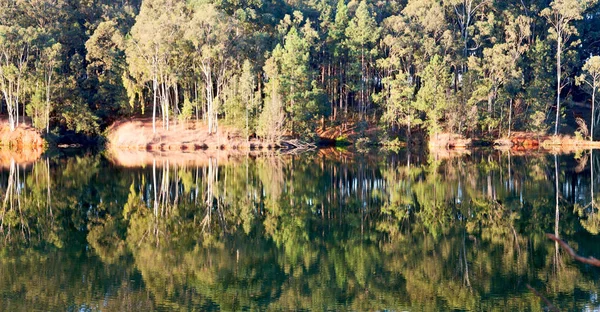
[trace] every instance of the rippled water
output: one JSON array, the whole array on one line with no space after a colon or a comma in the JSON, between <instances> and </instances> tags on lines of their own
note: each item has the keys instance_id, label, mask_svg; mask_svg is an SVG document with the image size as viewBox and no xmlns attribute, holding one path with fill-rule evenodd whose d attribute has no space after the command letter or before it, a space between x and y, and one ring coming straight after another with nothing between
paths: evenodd
<instances>
[{"instance_id":1,"label":"rippled water","mask_svg":"<svg viewBox=\"0 0 600 312\"><path fill-rule=\"evenodd\" d=\"M32 164L5 163L0 172L1 221L0 244L0 311L60 310L65 311L238 310L467 310L472 311L549 309L542 296L560 310L598 310L599 269L576 262L544 234L556 233L582 255L600 257L598 197L600 164L599 151L577 155L518 155L496 152L481 152L450 158L402 153L352 154L343 151L325 150L298 156L274 155L201 158L146 155L125 163L100 155L44 158Z\"/></svg>"}]
</instances>

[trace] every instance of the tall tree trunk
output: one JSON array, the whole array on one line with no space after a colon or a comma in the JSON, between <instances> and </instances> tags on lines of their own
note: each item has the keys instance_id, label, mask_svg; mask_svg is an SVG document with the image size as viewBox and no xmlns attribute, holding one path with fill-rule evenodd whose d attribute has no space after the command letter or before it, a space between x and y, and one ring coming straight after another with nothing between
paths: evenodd
<instances>
[{"instance_id":1,"label":"tall tree trunk","mask_svg":"<svg viewBox=\"0 0 600 312\"><path fill-rule=\"evenodd\" d=\"M17 81L15 99L16 118L16 127L20 126L19 125L19 100L20 82L20 73L17 77Z\"/></svg>"},{"instance_id":2,"label":"tall tree trunk","mask_svg":"<svg viewBox=\"0 0 600 312\"><path fill-rule=\"evenodd\" d=\"M559 235L559 222L560 218L559 205L559 188L558 173L559 175L558 167L558 163L557 154L554 154L555 172L555 229L554 234L557 238L561 237ZM555 243L555 250L556 262L558 265L558 260L559 246L557 240Z\"/></svg>"},{"instance_id":3,"label":"tall tree trunk","mask_svg":"<svg viewBox=\"0 0 600 312\"><path fill-rule=\"evenodd\" d=\"M365 79L365 75L364 54L364 47L362 47L361 50L361 89L360 108L359 107L360 115L360 119L362 120L364 116L363 115L364 105L365 107L364 99Z\"/></svg>"},{"instance_id":4,"label":"tall tree trunk","mask_svg":"<svg viewBox=\"0 0 600 312\"><path fill-rule=\"evenodd\" d=\"M509 114L508 131L508 136L510 139L511 133L512 118L513 104L513 99L511 98L509 102Z\"/></svg>"},{"instance_id":5,"label":"tall tree trunk","mask_svg":"<svg viewBox=\"0 0 600 312\"><path fill-rule=\"evenodd\" d=\"M157 87L158 89L157 83L157 79L156 74L154 74L153 81L153 110L152 119L153 133L156 133L156 117L157 99Z\"/></svg>"},{"instance_id":6,"label":"tall tree trunk","mask_svg":"<svg viewBox=\"0 0 600 312\"><path fill-rule=\"evenodd\" d=\"M590 180L591 200L591 204L590 202L591 208L591 212L593 216L594 212L594 172L593 153L593 149L594 148L590 149Z\"/></svg>"},{"instance_id":7,"label":"tall tree trunk","mask_svg":"<svg viewBox=\"0 0 600 312\"><path fill-rule=\"evenodd\" d=\"M595 103L596 83L596 79L594 76L593 86L592 97L592 101L591 126L590 137L590 141L593 141L594 132L595 118Z\"/></svg>"},{"instance_id":8,"label":"tall tree trunk","mask_svg":"<svg viewBox=\"0 0 600 312\"><path fill-rule=\"evenodd\" d=\"M556 65L557 69L557 86L556 109L555 128L554 135L558 135L559 126L560 104L561 81L561 60L562 40L561 35L562 34L558 33L557 46L557 51L556 53L557 61Z\"/></svg>"},{"instance_id":9,"label":"tall tree trunk","mask_svg":"<svg viewBox=\"0 0 600 312\"><path fill-rule=\"evenodd\" d=\"M203 70L205 78L206 102L207 102L206 107L206 113L208 121L208 130L209 134L213 134L214 128L214 103L213 90L212 71L209 63L207 64L203 64Z\"/></svg>"},{"instance_id":10,"label":"tall tree trunk","mask_svg":"<svg viewBox=\"0 0 600 312\"><path fill-rule=\"evenodd\" d=\"M339 85L340 89L339 93L340 101L339 108L340 106L340 113L344 107L344 84L343 67L341 59L340 61L340 80Z\"/></svg>"},{"instance_id":11,"label":"tall tree trunk","mask_svg":"<svg viewBox=\"0 0 600 312\"><path fill-rule=\"evenodd\" d=\"M46 117L46 133L49 133L49 122L50 102L50 95L51 89L52 75L52 71L50 70L47 77L46 88L46 109L45 113Z\"/></svg>"}]
</instances>

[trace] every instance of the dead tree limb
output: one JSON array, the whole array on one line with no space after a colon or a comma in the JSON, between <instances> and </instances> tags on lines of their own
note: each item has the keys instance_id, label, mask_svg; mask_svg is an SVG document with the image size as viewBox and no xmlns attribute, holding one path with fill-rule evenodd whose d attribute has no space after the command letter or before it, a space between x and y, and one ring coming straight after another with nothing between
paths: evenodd
<instances>
[{"instance_id":1,"label":"dead tree limb","mask_svg":"<svg viewBox=\"0 0 600 312\"><path fill-rule=\"evenodd\" d=\"M541 294L534 288L528 284L527 283L526 287L542 300L545 304L549 311L560 312L560 310L553 305L548 299Z\"/></svg>"},{"instance_id":2,"label":"dead tree limb","mask_svg":"<svg viewBox=\"0 0 600 312\"><path fill-rule=\"evenodd\" d=\"M547 233L546 236L550 239L556 242L572 257L576 260L578 261L598 267L600 267L600 260L597 259L593 257L588 257L590 258L583 257L575 253L575 251L566 243L562 240L555 236L555 235Z\"/></svg>"}]
</instances>

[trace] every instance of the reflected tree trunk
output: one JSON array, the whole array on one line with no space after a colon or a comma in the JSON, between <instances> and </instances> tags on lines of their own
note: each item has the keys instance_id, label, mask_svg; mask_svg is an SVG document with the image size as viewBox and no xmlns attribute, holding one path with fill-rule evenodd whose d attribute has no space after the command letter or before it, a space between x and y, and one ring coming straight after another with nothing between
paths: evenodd
<instances>
[{"instance_id":1,"label":"reflected tree trunk","mask_svg":"<svg viewBox=\"0 0 600 312\"><path fill-rule=\"evenodd\" d=\"M24 218L21 202L21 190L20 167L12 157L10 161L8 183L3 201L2 210L0 213L0 231L8 238L11 234L11 225L5 225L5 219L6 213L11 212L18 216L21 233L24 239L28 239L30 233L26 218Z\"/></svg>"},{"instance_id":2,"label":"reflected tree trunk","mask_svg":"<svg viewBox=\"0 0 600 312\"><path fill-rule=\"evenodd\" d=\"M54 220L52 205L51 194L51 182L50 167L50 163L49 158L46 158L47 186L47 205L51 219Z\"/></svg>"},{"instance_id":3,"label":"reflected tree trunk","mask_svg":"<svg viewBox=\"0 0 600 312\"><path fill-rule=\"evenodd\" d=\"M590 182L591 202L590 200L592 218L594 218L594 173L593 154L593 149L590 149Z\"/></svg>"},{"instance_id":4,"label":"reflected tree trunk","mask_svg":"<svg viewBox=\"0 0 600 312\"><path fill-rule=\"evenodd\" d=\"M201 223L203 232L208 227L210 231L210 225L211 219L214 200L214 187L217 182L218 172L218 164L216 158L210 157L208 164L208 170L205 176L206 180L206 188L205 197L206 213L204 218Z\"/></svg>"},{"instance_id":5,"label":"reflected tree trunk","mask_svg":"<svg viewBox=\"0 0 600 312\"><path fill-rule=\"evenodd\" d=\"M555 224L554 233L557 238L559 238L559 223L560 219L559 204L559 179L558 158L557 154L554 154L555 176ZM555 268L558 273L560 257L559 253L560 249L559 242L555 241L555 260L554 258Z\"/></svg>"},{"instance_id":6,"label":"reflected tree trunk","mask_svg":"<svg viewBox=\"0 0 600 312\"><path fill-rule=\"evenodd\" d=\"M8 183L5 194L3 202L2 210L0 214L0 230L4 234L5 225L4 220L5 222L5 216L8 211L12 210L12 195L13 183L14 179L13 178L15 174L14 171L15 163L14 159L11 159L9 175L8 179ZM6 236L10 235L10 228L8 226ZM7 206L10 204L10 207Z\"/></svg>"},{"instance_id":7,"label":"reflected tree trunk","mask_svg":"<svg viewBox=\"0 0 600 312\"><path fill-rule=\"evenodd\" d=\"M509 188L511 192L513 189L512 172L512 160L511 153L509 150L508 155L508 170Z\"/></svg>"},{"instance_id":8,"label":"reflected tree trunk","mask_svg":"<svg viewBox=\"0 0 600 312\"><path fill-rule=\"evenodd\" d=\"M154 212L155 218L158 214L158 202L157 189L156 170L156 159L154 159L153 162L153 183L154 203Z\"/></svg>"},{"instance_id":9,"label":"reflected tree trunk","mask_svg":"<svg viewBox=\"0 0 600 312\"><path fill-rule=\"evenodd\" d=\"M462 248L462 257L464 261L464 269L465 267L464 274L464 279L467 286L468 287L470 288L471 286L469 275L469 270L466 252L466 233L463 233Z\"/></svg>"}]
</instances>

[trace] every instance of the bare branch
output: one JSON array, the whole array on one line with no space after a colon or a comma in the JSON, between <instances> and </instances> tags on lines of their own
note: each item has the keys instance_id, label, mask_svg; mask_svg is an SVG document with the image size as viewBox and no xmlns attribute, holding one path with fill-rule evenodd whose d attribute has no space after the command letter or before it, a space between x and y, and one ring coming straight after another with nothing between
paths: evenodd
<instances>
[{"instance_id":1,"label":"bare branch","mask_svg":"<svg viewBox=\"0 0 600 312\"><path fill-rule=\"evenodd\" d=\"M575 252L569 245L559 238L552 234L547 233L546 236L550 239L556 242L572 257L576 260L578 261L598 267L600 267L600 260L597 259L593 257L588 257L590 258L583 257L575 253Z\"/></svg>"},{"instance_id":2,"label":"bare branch","mask_svg":"<svg viewBox=\"0 0 600 312\"><path fill-rule=\"evenodd\" d=\"M538 291L528 284L527 283L526 287L542 300L550 311L554 311L559 312L560 310L553 305L548 299L538 292Z\"/></svg>"}]
</instances>

